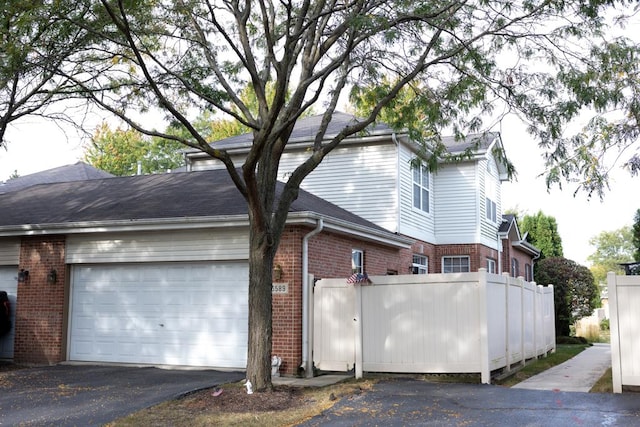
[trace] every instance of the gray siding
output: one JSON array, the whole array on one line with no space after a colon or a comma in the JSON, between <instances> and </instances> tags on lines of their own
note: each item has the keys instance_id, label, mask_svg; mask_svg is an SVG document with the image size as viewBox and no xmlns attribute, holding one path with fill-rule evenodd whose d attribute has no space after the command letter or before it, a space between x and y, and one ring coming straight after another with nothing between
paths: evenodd
<instances>
[{"instance_id":1,"label":"gray siding","mask_svg":"<svg viewBox=\"0 0 640 427\"><path fill-rule=\"evenodd\" d=\"M301 188L356 214L392 232L396 232L398 227L397 164L397 152L394 144L367 145L338 148L329 154L318 167L302 183ZM307 153L288 153L282 157L279 175L282 180L286 180L288 176L306 157Z\"/></svg>"},{"instance_id":2,"label":"gray siding","mask_svg":"<svg viewBox=\"0 0 640 427\"><path fill-rule=\"evenodd\" d=\"M429 214L413 207L413 174L410 163L415 154L407 147L402 145L400 151L399 167L401 184L400 189L400 233L421 240L431 242L435 241L435 215L436 207L434 201L438 196L434 189L434 175L430 174L430 187Z\"/></svg>"},{"instance_id":3,"label":"gray siding","mask_svg":"<svg viewBox=\"0 0 640 427\"><path fill-rule=\"evenodd\" d=\"M20 239L16 238L12 238L8 239L0 239L0 265L19 265Z\"/></svg>"},{"instance_id":4,"label":"gray siding","mask_svg":"<svg viewBox=\"0 0 640 427\"><path fill-rule=\"evenodd\" d=\"M137 262L186 261L224 260L248 260L248 250L249 242L247 229L226 229L218 230L160 231L158 232L79 235L75 235L67 237L66 262L70 264L97 263Z\"/></svg>"},{"instance_id":5,"label":"gray siding","mask_svg":"<svg viewBox=\"0 0 640 427\"><path fill-rule=\"evenodd\" d=\"M434 175L435 206L436 244L452 244L477 243L479 238L479 217L480 213L479 198L479 181L475 162L460 163L443 165Z\"/></svg>"},{"instance_id":6,"label":"gray siding","mask_svg":"<svg viewBox=\"0 0 640 427\"><path fill-rule=\"evenodd\" d=\"M481 228L480 243L498 250L497 234L501 219L502 210L501 203L501 184L496 163L492 156L488 156L487 160L478 161L478 174L480 182L480 197L479 201L480 207L480 226ZM487 219L485 198L488 196L496 203L496 223Z\"/></svg>"},{"instance_id":7,"label":"gray siding","mask_svg":"<svg viewBox=\"0 0 640 427\"><path fill-rule=\"evenodd\" d=\"M397 163L396 145L390 142L385 144L350 145L346 147L339 147L331 152L322 162L302 183L301 188L395 233L398 228ZM278 180L286 181L293 170L308 158L309 153L304 151L289 151L284 153L279 166ZM192 166L193 171L220 168L224 167L221 162L211 159L198 159ZM243 157L236 156L233 159L237 166L242 165Z\"/></svg>"}]
</instances>

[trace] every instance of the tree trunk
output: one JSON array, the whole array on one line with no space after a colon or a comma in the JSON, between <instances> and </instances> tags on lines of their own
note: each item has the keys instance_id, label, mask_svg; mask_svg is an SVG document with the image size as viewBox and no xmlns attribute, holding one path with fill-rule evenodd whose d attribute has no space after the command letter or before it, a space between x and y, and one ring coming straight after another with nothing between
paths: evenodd
<instances>
[{"instance_id":1,"label":"tree trunk","mask_svg":"<svg viewBox=\"0 0 640 427\"><path fill-rule=\"evenodd\" d=\"M249 318L248 341L247 378L252 383L254 390L262 390L271 388L271 363L272 341L272 272L275 249L267 237L266 233L252 231L250 241L249 268Z\"/></svg>"}]
</instances>

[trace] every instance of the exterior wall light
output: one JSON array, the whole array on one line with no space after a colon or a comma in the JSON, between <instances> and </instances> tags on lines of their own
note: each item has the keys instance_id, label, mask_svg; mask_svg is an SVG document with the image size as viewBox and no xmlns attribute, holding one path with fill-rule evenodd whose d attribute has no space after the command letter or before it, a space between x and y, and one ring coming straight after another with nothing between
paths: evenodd
<instances>
[{"instance_id":1,"label":"exterior wall light","mask_svg":"<svg viewBox=\"0 0 640 427\"><path fill-rule=\"evenodd\" d=\"M283 270L280 264L278 264L274 267L273 272L273 279L277 281L280 280L281 280L283 274Z\"/></svg>"},{"instance_id":2,"label":"exterior wall light","mask_svg":"<svg viewBox=\"0 0 640 427\"><path fill-rule=\"evenodd\" d=\"M57 273L56 269L52 269L47 275L47 282L50 284L55 284L57 281Z\"/></svg>"},{"instance_id":3,"label":"exterior wall light","mask_svg":"<svg viewBox=\"0 0 640 427\"><path fill-rule=\"evenodd\" d=\"M29 276L29 271L24 269L20 269L19 273L18 271L18 276L17 278L18 282L23 283L27 281Z\"/></svg>"}]
</instances>

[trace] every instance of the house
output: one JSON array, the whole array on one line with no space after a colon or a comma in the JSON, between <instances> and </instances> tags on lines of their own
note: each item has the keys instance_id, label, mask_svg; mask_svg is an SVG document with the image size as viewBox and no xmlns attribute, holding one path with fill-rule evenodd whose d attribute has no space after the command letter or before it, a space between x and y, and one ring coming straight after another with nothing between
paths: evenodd
<instances>
[{"instance_id":1,"label":"house","mask_svg":"<svg viewBox=\"0 0 640 427\"><path fill-rule=\"evenodd\" d=\"M25 363L56 363L62 360L244 368L247 362L248 222L246 203L224 170L112 178L38 185L0 196L0 288L14 295L15 337L2 338L2 357ZM276 260L278 270L274 292L274 352L283 358L282 373L296 374L301 359L302 271L311 271L319 277L351 276L351 259L354 246L368 254L371 274L383 274L410 261L402 258L412 242L302 190L292 207Z\"/></svg>"},{"instance_id":2,"label":"house","mask_svg":"<svg viewBox=\"0 0 640 427\"><path fill-rule=\"evenodd\" d=\"M196 152L186 153L188 172L156 175L112 178L38 185L0 196L0 239L0 288L16 296L15 338L0 340L0 356L28 363L55 363L64 360L245 368L247 346L248 218L245 203L221 164ZM514 218L501 216L500 184L508 178L499 134L492 133L476 136L460 143L452 139L444 140L451 153L471 153L461 162L444 164L435 172L409 166L419 149L405 134L397 133L385 125L376 125L366 133L346 140L303 182L299 198L292 206L275 260L273 296L273 354L281 357L283 374L297 374L300 367L309 372L311 368L308 354L310 273L316 278L349 277L354 271L375 275L476 271L480 268L518 275L526 274L539 252L522 238ZM304 156L318 126L318 116L299 120L278 171L282 182ZM226 148L239 163L251 145L251 135L242 135L215 142L215 147ZM337 112L328 132L336 132L354 117Z\"/></svg>"},{"instance_id":3,"label":"house","mask_svg":"<svg viewBox=\"0 0 640 427\"><path fill-rule=\"evenodd\" d=\"M533 282L533 262L540 257L541 251L527 241L527 233L522 236L519 229L515 215L511 214L506 214L502 216L502 222L499 229L498 234L501 240L502 254L500 260L505 268L498 268L498 271L507 272L513 277L518 277L523 276L526 281Z\"/></svg>"},{"instance_id":4,"label":"house","mask_svg":"<svg viewBox=\"0 0 640 427\"><path fill-rule=\"evenodd\" d=\"M0 182L0 194L21 190L37 184L77 181L106 178L114 175L98 169L83 162L78 162L71 165L66 165L35 173L11 179L4 182Z\"/></svg>"},{"instance_id":5,"label":"house","mask_svg":"<svg viewBox=\"0 0 640 427\"><path fill-rule=\"evenodd\" d=\"M413 239L411 262L388 274L459 272L474 271L484 267L491 273L505 272L532 280L533 260L539 256L539 251L522 239L513 216L502 217L501 183L509 179L501 138L496 132L471 136L465 141L457 141L453 138L444 138L443 142L451 154L465 157L462 161L442 164L434 173L425 168L413 168L410 163L418 154L418 147L406 134L398 133L384 124L376 124L364 134L346 139L301 183L303 189L362 217L393 233ZM300 120L294 130L280 164L279 176L284 182L292 170L306 158L322 116L314 116ZM236 164L241 164L252 143L251 133L215 141L212 146L229 151ZM199 151L191 151L186 154L187 170L223 169L222 163ZM335 113L326 135L328 139L354 120L354 116L343 113Z\"/></svg>"}]
</instances>

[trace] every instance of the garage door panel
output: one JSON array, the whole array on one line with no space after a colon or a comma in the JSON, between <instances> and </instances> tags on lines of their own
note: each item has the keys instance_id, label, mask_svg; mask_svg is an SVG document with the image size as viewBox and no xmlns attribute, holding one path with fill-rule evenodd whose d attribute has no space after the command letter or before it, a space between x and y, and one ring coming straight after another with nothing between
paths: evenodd
<instances>
[{"instance_id":1,"label":"garage door panel","mask_svg":"<svg viewBox=\"0 0 640 427\"><path fill-rule=\"evenodd\" d=\"M0 359L12 359L14 354L15 322L15 317L17 293L17 276L18 270L17 266L0 266L0 290L3 290L7 292L11 309L11 314L12 330L6 335L0 338Z\"/></svg>"},{"instance_id":2,"label":"garage door panel","mask_svg":"<svg viewBox=\"0 0 640 427\"><path fill-rule=\"evenodd\" d=\"M70 354L70 360L163 364L240 368L246 367L248 307L248 268L246 263L209 264L203 263L176 264L166 263L141 265L101 265L73 267Z\"/></svg>"}]
</instances>

